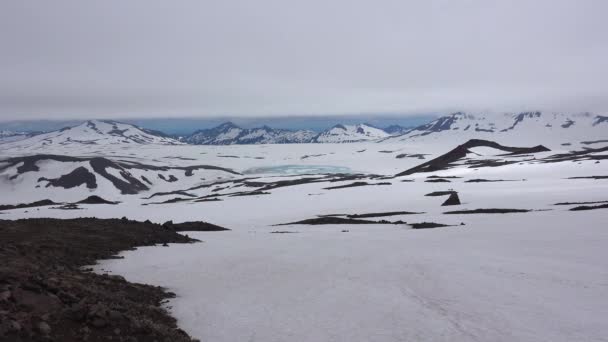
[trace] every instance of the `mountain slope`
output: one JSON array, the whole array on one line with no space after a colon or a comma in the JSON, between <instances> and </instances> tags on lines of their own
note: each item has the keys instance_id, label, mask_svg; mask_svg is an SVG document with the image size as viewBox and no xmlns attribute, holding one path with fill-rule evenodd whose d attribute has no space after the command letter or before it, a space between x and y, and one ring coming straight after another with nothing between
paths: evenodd
<instances>
[{"instance_id":1,"label":"mountain slope","mask_svg":"<svg viewBox=\"0 0 608 342\"><path fill-rule=\"evenodd\" d=\"M92 120L73 127L68 127L55 131L41 134L13 143L8 144L9 147L31 148L43 148L53 146L105 145L110 144L140 144L145 145L152 144L171 145L182 144L176 140L170 138L159 132L148 130L129 124L106 120Z\"/></svg>"},{"instance_id":2,"label":"mountain slope","mask_svg":"<svg viewBox=\"0 0 608 342\"><path fill-rule=\"evenodd\" d=\"M230 122L226 122L214 128L197 131L191 135L182 139L182 141L190 144L203 145L222 145L245 144L271 144L294 143L308 143L315 136L314 132L306 130L299 130L295 131L279 129L275 129L265 126L259 128L245 129L241 128Z\"/></svg>"},{"instance_id":3,"label":"mountain slope","mask_svg":"<svg viewBox=\"0 0 608 342\"><path fill-rule=\"evenodd\" d=\"M522 142L529 144L550 144L557 145L581 142L587 140L596 140L608 138L608 116L597 115L589 113L573 114L535 112L509 113L496 115L490 114L481 115L458 112L437 119L429 123L415 128L404 134L383 140L389 142L418 142L422 143L437 142L453 143L473 139L485 139L497 141L507 144L515 144Z\"/></svg>"},{"instance_id":4,"label":"mountain slope","mask_svg":"<svg viewBox=\"0 0 608 342\"><path fill-rule=\"evenodd\" d=\"M33 136L40 134L40 132L18 132L2 130L1 132L0 130L0 144L5 143L17 141L26 139Z\"/></svg>"},{"instance_id":5,"label":"mountain slope","mask_svg":"<svg viewBox=\"0 0 608 342\"><path fill-rule=\"evenodd\" d=\"M343 125L339 124L321 133L314 138L312 142L321 143L345 143L352 142L373 141L389 137L390 135L382 129L376 128L366 124L350 125Z\"/></svg>"}]
</instances>

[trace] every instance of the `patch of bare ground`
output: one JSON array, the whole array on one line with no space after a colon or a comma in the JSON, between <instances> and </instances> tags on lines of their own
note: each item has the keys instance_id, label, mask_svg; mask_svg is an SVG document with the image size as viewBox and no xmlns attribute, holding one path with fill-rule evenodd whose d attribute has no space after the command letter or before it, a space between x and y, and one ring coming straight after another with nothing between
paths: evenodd
<instances>
[{"instance_id":1,"label":"patch of bare ground","mask_svg":"<svg viewBox=\"0 0 608 342\"><path fill-rule=\"evenodd\" d=\"M101 259L114 258L117 253L137 247L171 243L190 243L198 241L156 224L126 220L82 218L69 220L49 219L32 219L12 221L0 221L0 312L0 341L22 342L27 341L60 341L65 342L90 341L193 341L186 333L177 327L176 320L161 307L161 302L175 295L160 287L132 283L119 276L96 274L82 268Z\"/></svg>"},{"instance_id":2,"label":"patch of bare ground","mask_svg":"<svg viewBox=\"0 0 608 342\"><path fill-rule=\"evenodd\" d=\"M608 203L605 204L604 204L593 206L578 206L570 209L570 211L582 211L600 209L608 209Z\"/></svg>"},{"instance_id":3,"label":"patch of bare ground","mask_svg":"<svg viewBox=\"0 0 608 342\"><path fill-rule=\"evenodd\" d=\"M483 209L466 210L452 211L444 212L444 214L495 214L516 213L524 213L532 211L533 210L523 209L518 209L496 208L485 208Z\"/></svg>"}]
</instances>

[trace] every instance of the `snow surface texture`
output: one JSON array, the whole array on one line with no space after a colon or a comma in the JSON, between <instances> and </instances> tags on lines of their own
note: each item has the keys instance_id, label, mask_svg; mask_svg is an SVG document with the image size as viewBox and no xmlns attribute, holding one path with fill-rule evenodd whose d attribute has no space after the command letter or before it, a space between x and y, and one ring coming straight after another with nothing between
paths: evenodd
<instances>
[{"instance_id":1,"label":"snow surface texture","mask_svg":"<svg viewBox=\"0 0 608 342\"><path fill-rule=\"evenodd\" d=\"M438 119L430 123L416 128L405 134L385 139L394 142L399 141L403 142L414 141L421 143L433 144L439 141L445 142L451 139L466 140L474 138L491 140L501 143L514 143L520 145L550 144L567 146L571 144L575 145L583 141L591 142L597 140L606 138L608 129L608 116L588 113L572 114L558 113L530 112L514 114L487 115L463 113L458 112Z\"/></svg>"},{"instance_id":2,"label":"snow surface texture","mask_svg":"<svg viewBox=\"0 0 608 342\"><path fill-rule=\"evenodd\" d=\"M19 145L2 151L2 159L40 152L89 158L97 155L124 166L108 168L108 173L127 182L126 176L150 179L149 190L129 195L120 194L107 179L96 173L98 189L46 187L46 181L38 182L39 177L53 179L82 167L94 173L89 161L41 161L36 164L40 171L18 172L23 163L6 168L9 162L0 163L0 204L13 204L50 198L56 201L77 201L91 194L123 202L117 205L80 205L81 210L61 210L45 207L0 211L1 219L33 217L121 217L158 222L204 220L233 229L227 232L188 233L205 243L142 248L124 253L125 259L104 261L95 269L124 275L128 280L164 286L178 295L167 304L183 329L204 341L605 341L608 334L608 230L608 209L570 211L575 205L554 205L559 202L608 201L608 179L570 179L570 177L607 176L606 143L562 145L562 139L536 141L552 150L531 155L504 156L505 151L489 147L474 147L449 169L394 178L392 176L447 152L468 139L468 135L434 133L405 142L392 138L380 143L205 146L121 143L93 144L50 144L45 147ZM420 213L373 218L394 221L443 223L450 227L416 230L405 224L385 225L274 225L334 214L359 214L398 211ZM264 184L305 179L321 181L264 190L265 194L231 197L232 192L264 188ZM221 201L152 204L185 195L159 193L184 190L194 197L217 196ZM534 212L504 214L444 214L452 210L471 210L482 208L530 209ZM590 147L601 149L586 158L548 163L550 156ZM327 189L352 184L355 180L330 181L326 173L362 173L358 180L370 186ZM430 192L456 190L463 205L442 207L445 197L424 196ZM526 147L524 136L501 135L500 144ZM189 176L180 168L202 164L227 168L242 175L216 169L199 169ZM469 162L500 161L491 166L469 167ZM431 175L444 177L445 182L429 182ZM143 168L127 168L134 163L149 165ZM595 132L576 137L580 143ZM592 140L607 139L599 133ZM482 179L495 182L467 182ZM294 232L275 235L273 231Z\"/></svg>"}]
</instances>

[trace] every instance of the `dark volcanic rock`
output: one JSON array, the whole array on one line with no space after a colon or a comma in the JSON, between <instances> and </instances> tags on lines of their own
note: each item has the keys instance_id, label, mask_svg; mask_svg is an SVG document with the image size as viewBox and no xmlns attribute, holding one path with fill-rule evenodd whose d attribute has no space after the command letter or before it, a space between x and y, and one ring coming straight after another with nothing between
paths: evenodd
<instances>
[{"instance_id":1,"label":"dark volcanic rock","mask_svg":"<svg viewBox=\"0 0 608 342\"><path fill-rule=\"evenodd\" d=\"M440 178L437 178L433 179L429 179L425 180L425 182L434 183L444 183L451 182L451 181L446 179Z\"/></svg>"},{"instance_id":2,"label":"dark volcanic rock","mask_svg":"<svg viewBox=\"0 0 608 342\"><path fill-rule=\"evenodd\" d=\"M365 220L346 218L331 216L324 216L322 217L309 219L288 223L278 225L292 225L296 224L309 225L316 225L339 224L380 224L385 222L380 222ZM385 223L390 223L389 221Z\"/></svg>"},{"instance_id":3,"label":"dark volcanic rock","mask_svg":"<svg viewBox=\"0 0 608 342\"><path fill-rule=\"evenodd\" d=\"M458 192L451 190L447 190L449 191L437 191L430 193L424 195L426 196L445 196L453 194Z\"/></svg>"},{"instance_id":4,"label":"dark volcanic rock","mask_svg":"<svg viewBox=\"0 0 608 342\"><path fill-rule=\"evenodd\" d=\"M457 193L451 193L448 198L442 205L443 206L460 205L461 203L459 197Z\"/></svg>"},{"instance_id":5,"label":"dark volcanic rock","mask_svg":"<svg viewBox=\"0 0 608 342\"><path fill-rule=\"evenodd\" d=\"M349 218L365 218L382 217L391 216L402 215L423 214L423 212L415 212L401 211L398 211L394 212L385 212L373 213L359 214L345 215Z\"/></svg>"},{"instance_id":6,"label":"dark volcanic rock","mask_svg":"<svg viewBox=\"0 0 608 342\"><path fill-rule=\"evenodd\" d=\"M409 225L414 229L426 229L444 227L449 227L449 225L442 224L438 223L430 222L420 222L422 223L417 223L407 224Z\"/></svg>"},{"instance_id":7,"label":"dark volcanic rock","mask_svg":"<svg viewBox=\"0 0 608 342\"><path fill-rule=\"evenodd\" d=\"M180 223L174 223L171 221L169 221L165 223L164 222L163 227L177 232L188 231L228 231L231 229L226 228L206 222L202 221L192 221Z\"/></svg>"},{"instance_id":8,"label":"dark volcanic rock","mask_svg":"<svg viewBox=\"0 0 608 342\"><path fill-rule=\"evenodd\" d=\"M121 202L115 202L106 200L98 196L94 195L92 195L78 202L75 203L78 204L109 204L113 205Z\"/></svg>"},{"instance_id":9,"label":"dark volcanic rock","mask_svg":"<svg viewBox=\"0 0 608 342\"><path fill-rule=\"evenodd\" d=\"M92 189L97 188L96 178L94 174L90 172L84 167L78 167L70 173L63 175L58 178L54 179L40 178L37 182L43 181L47 181L48 183L46 187L61 187L65 189L73 188L81 185L86 184L87 188Z\"/></svg>"},{"instance_id":10,"label":"dark volcanic rock","mask_svg":"<svg viewBox=\"0 0 608 342\"><path fill-rule=\"evenodd\" d=\"M452 211L444 212L444 214L494 214L515 213L524 213L529 212L532 210L522 209L515 209L495 208L490 208L486 209L465 210L457 211Z\"/></svg>"},{"instance_id":11,"label":"dark volcanic rock","mask_svg":"<svg viewBox=\"0 0 608 342\"><path fill-rule=\"evenodd\" d=\"M177 327L176 322L161 306L161 302L175 295L165 292L161 287L130 283L120 276L101 275L84 271L81 266L91 265L100 259L112 257L121 251L140 246L168 243L188 243L196 241L158 225L127 220L76 219L70 220L43 219L30 219L13 221L0 221L0 316L0 341L59 341L66 342L89 341L106 341L113 336L112 341L192 341L188 335Z\"/></svg>"},{"instance_id":12,"label":"dark volcanic rock","mask_svg":"<svg viewBox=\"0 0 608 342\"><path fill-rule=\"evenodd\" d=\"M90 164L94 171L102 176L112 182L115 187L120 190L122 194L135 194L149 189L146 185L134 177L121 166L107 159L98 157L90 160ZM117 177L107 172L106 168L111 168L118 169L124 180Z\"/></svg>"},{"instance_id":13,"label":"dark volcanic rock","mask_svg":"<svg viewBox=\"0 0 608 342\"><path fill-rule=\"evenodd\" d=\"M354 182L349 184L337 186L333 186L324 188L322 189L328 190L341 189L353 187L368 186L374 186L391 185L391 182L369 183L361 181L357 181L359 182Z\"/></svg>"},{"instance_id":14,"label":"dark volcanic rock","mask_svg":"<svg viewBox=\"0 0 608 342\"><path fill-rule=\"evenodd\" d=\"M581 176L577 177L570 177L567 179L592 179L597 180L604 179L608 179L608 176Z\"/></svg>"},{"instance_id":15,"label":"dark volcanic rock","mask_svg":"<svg viewBox=\"0 0 608 342\"><path fill-rule=\"evenodd\" d=\"M22 204L12 205L0 205L0 211L4 210L8 210L26 208L45 206L55 205L60 204L47 199L43 200L42 200L34 202Z\"/></svg>"},{"instance_id":16,"label":"dark volcanic rock","mask_svg":"<svg viewBox=\"0 0 608 342\"><path fill-rule=\"evenodd\" d=\"M608 203L606 204L602 204L594 206L578 206L570 209L570 211L583 211L587 210L604 209L608 209Z\"/></svg>"},{"instance_id":17,"label":"dark volcanic rock","mask_svg":"<svg viewBox=\"0 0 608 342\"><path fill-rule=\"evenodd\" d=\"M465 157L470 152L469 149L476 147L489 147L501 150L506 152L510 152L510 155L524 154L548 151L551 151L549 149L541 145L529 148L523 147L512 147L504 146L492 141L477 139L472 139L464 144L460 145L449 152L422 164L397 174L396 176L402 176L422 172L433 172L447 169L447 168L451 167L451 164Z\"/></svg>"}]
</instances>

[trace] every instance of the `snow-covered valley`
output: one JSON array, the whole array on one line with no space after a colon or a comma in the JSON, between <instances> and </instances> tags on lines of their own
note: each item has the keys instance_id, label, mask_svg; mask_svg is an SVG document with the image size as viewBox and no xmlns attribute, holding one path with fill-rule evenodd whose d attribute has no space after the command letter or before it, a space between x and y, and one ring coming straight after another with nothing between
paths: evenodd
<instances>
[{"instance_id":1,"label":"snow-covered valley","mask_svg":"<svg viewBox=\"0 0 608 342\"><path fill-rule=\"evenodd\" d=\"M194 337L207 341L603 341L608 334L608 233L605 228L608 217L608 145L598 126L593 134L545 135L541 134L495 135L483 131L462 134L462 130L439 131L416 137L393 137L377 142L252 145L186 145L148 133L96 126L96 135L78 133L78 143L68 134L39 136L3 145L0 157L0 206L0 219L43 217L74 217L125 218L158 222L208 221L232 230L219 232L187 232L204 243L150 247L122 253L124 259L106 260L96 266L97 271L123 275L127 280L164 286L178 295L166 304L182 328ZM93 195L111 203L80 202ZM9 207L43 200L53 202L34 206ZM445 204L455 195L459 203Z\"/></svg>"}]
</instances>

